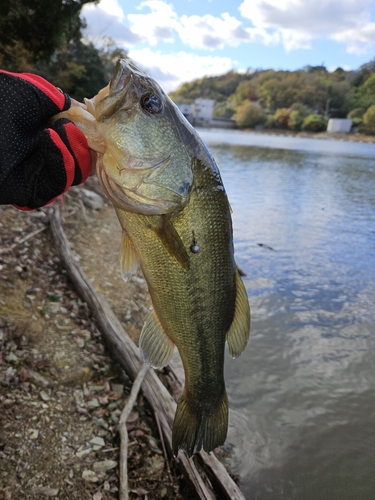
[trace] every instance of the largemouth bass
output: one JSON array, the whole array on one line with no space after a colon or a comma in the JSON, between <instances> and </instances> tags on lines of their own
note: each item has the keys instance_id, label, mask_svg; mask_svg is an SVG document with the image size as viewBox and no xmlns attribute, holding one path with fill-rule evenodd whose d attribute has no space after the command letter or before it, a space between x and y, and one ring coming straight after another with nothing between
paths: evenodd
<instances>
[{"instance_id":1,"label":"largemouth bass","mask_svg":"<svg viewBox=\"0 0 375 500\"><path fill-rule=\"evenodd\" d=\"M180 354L185 372L185 386L177 406L172 435L173 452L177 455L179 448L189 456L203 449L208 452L225 442L228 424L228 404L224 378L224 354L226 341L232 358L239 356L247 344L250 330L250 312L247 294L234 262L231 214L229 203L215 161L195 131L155 81L127 62L119 60L110 85L85 105L91 115L74 107L66 116L74 121L85 133L91 147L99 152L97 171L100 182L114 206L123 231L121 258L123 274L128 278L140 265L148 285L153 305L146 319L141 333L139 345L144 361L155 367L162 367L168 364L176 346Z\"/></svg>"}]
</instances>

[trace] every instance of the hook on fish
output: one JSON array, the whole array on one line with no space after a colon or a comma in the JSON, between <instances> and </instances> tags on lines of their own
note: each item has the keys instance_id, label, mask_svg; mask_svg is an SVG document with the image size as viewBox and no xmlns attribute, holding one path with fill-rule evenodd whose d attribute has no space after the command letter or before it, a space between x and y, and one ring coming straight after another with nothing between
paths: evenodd
<instances>
[{"instance_id":1,"label":"hook on fish","mask_svg":"<svg viewBox=\"0 0 375 500\"><path fill-rule=\"evenodd\" d=\"M193 238L193 243L190 247L191 252L196 254L197 253L200 251L200 247L198 246L194 232L194 231L192 232Z\"/></svg>"}]
</instances>

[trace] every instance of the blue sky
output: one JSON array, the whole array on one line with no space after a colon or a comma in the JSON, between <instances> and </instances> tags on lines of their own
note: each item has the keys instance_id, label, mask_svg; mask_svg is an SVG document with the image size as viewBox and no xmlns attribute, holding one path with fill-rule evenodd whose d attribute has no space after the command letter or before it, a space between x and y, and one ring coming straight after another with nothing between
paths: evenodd
<instances>
[{"instance_id":1,"label":"blue sky","mask_svg":"<svg viewBox=\"0 0 375 500\"><path fill-rule=\"evenodd\" d=\"M319 65L323 63L330 71L340 67L348 70L357 68L375 57L375 0L162 0L101 0L97 5L89 4L83 8L82 15L87 22L86 37L97 44L101 44L104 37L111 37L117 45L128 49L130 57L157 80L166 91L175 90L181 83L206 75L220 75L230 70L263 69L275 69L294 70L309 65Z\"/></svg>"}]
</instances>

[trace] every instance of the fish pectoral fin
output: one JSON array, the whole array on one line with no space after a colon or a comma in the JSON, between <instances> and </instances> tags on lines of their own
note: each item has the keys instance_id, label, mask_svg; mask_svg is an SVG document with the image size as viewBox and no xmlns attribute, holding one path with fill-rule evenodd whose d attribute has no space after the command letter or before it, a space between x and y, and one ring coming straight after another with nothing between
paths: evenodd
<instances>
[{"instance_id":1,"label":"fish pectoral fin","mask_svg":"<svg viewBox=\"0 0 375 500\"><path fill-rule=\"evenodd\" d=\"M246 290L238 271L236 269L236 297L234 318L230 327L226 335L229 351L232 358L236 358L242 353L246 346L250 335L250 308Z\"/></svg>"},{"instance_id":2,"label":"fish pectoral fin","mask_svg":"<svg viewBox=\"0 0 375 500\"><path fill-rule=\"evenodd\" d=\"M121 246L120 253L120 259L121 271L123 279L127 281L134 275L138 268L139 264L139 257L135 249L132 241L127 232L123 229L122 236Z\"/></svg>"},{"instance_id":3,"label":"fish pectoral fin","mask_svg":"<svg viewBox=\"0 0 375 500\"><path fill-rule=\"evenodd\" d=\"M177 231L167 216L161 216L159 224L152 228L158 236L161 241L168 252L184 269L188 269L190 262L188 254L182 241Z\"/></svg>"},{"instance_id":4,"label":"fish pectoral fin","mask_svg":"<svg viewBox=\"0 0 375 500\"><path fill-rule=\"evenodd\" d=\"M144 361L154 368L160 368L168 364L173 354L174 348L174 344L170 338L168 337L154 311L152 309L147 316L141 333L139 344L142 356Z\"/></svg>"}]
</instances>

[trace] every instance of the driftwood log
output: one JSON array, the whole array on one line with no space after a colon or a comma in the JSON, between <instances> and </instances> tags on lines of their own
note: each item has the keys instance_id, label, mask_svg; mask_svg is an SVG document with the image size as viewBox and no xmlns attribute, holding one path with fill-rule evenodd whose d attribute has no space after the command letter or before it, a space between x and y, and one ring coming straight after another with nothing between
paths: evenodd
<instances>
[{"instance_id":1,"label":"driftwood log","mask_svg":"<svg viewBox=\"0 0 375 500\"><path fill-rule=\"evenodd\" d=\"M135 379L143 363L140 357L138 348L130 338L111 309L106 298L96 291L89 279L75 260L72 254L69 243L62 227L59 207L56 202L49 210L49 216L52 234L61 259L70 279L96 319L97 325L112 355L122 367L131 380ZM199 452L199 464L209 481L204 481L195 464L194 460L188 458L184 453L180 452L174 459L183 473L188 485L195 491L198 498L205 500L225 499L234 500L246 500L242 493L229 475L223 464L216 457L213 453ZM142 386L143 393L158 418L169 455L173 456L171 443L172 439L172 428L176 407L176 403L153 369L149 370L144 379Z\"/></svg>"}]
</instances>

